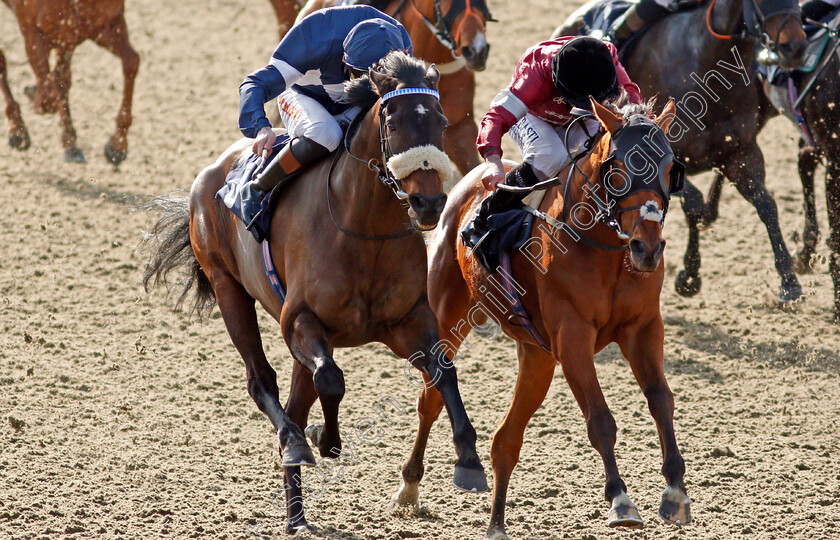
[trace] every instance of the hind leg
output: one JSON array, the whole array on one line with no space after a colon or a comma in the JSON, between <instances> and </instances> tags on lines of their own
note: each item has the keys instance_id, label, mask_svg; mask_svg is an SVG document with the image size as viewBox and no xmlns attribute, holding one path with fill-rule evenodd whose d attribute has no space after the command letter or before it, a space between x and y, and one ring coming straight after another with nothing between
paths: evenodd
<instances>
[{"instance_id":1,"label":"hind leg","mask_svg":"<svg viewBox=\"0 0 840 540\"><path fill-rule=\"evenodd\" d=\"M19 105L15 100L8 84L8 80L5 57L2 51L0 51L0 91L2 91L5 101L5 112L9 126L9 133L8 142L11 147L21 150L27 149L30 145L30 138L22 119Z\"/></svg>"},{"instance_id":2,"label":"hind leg","mask_svg":"<svg viewBox=\"0 0 840 540\"><path fill-rule=\"evenodd\" d=\"M318 447L322 457L336 458L340 455L341 445L338 422L338 410L345 393L345 383L342 370L336 365L332 356L333 350L326 338L326 331L317 316L309 310L300 311L296 314L292 304L287 301L281 322L286 342L295 359L312 373L312 384L320 401L324 415L324 427L312 432L315 436L313 442Z\"/></svg>"},{"instance_id":3,"label":"hind leg","mask_svg":"<svg viewBox=\"0 0 840 540\"><path fill-rule=\"evenodd\" d=\"M682 207L687 221L689 234L684 260L684 269L678 272L676 279L675 286L677 293L683 296L690 297L696 295L700 290L702 282L699 274L701 259L699 249L699 227L706 209L702 194L687 178L682 195Z\"/></svg>"},{"instance_id":4,"label":"hind leg","mask_svg":"<svg viewBox=\"0 0 840 540\"><path fill-rule=\"evenodd\" d=\"M116 166L126 158L128 145L127 136L128 130L132 122L131 110L135 77L139 69L140 57L130 44L125 19L121 16L116 19L95 38L95 42L121 59L124 79L123 95L116 121L116 131L106 144L104 151L106 159Z\"/></svg>"},{"instance_id":5,"label":"hind leg","mask_svg":"<svg viewBox=\"0 0 840 540\"><path fill-rule=\"evenodd\" d=\"M291 467L297 465L315 465L315 459L300 429L288 416L280 403L275 371L271 368L264 354L256 314L254 300L234 278L222 270L202 265L215 292L219 308L231 339L245 363L248 392L260 410L268 417L278 434L284 467Z\"/></svg>"},{"instance_id":6,"label":"hind leg","mask_svg":"<svg viewBox=\"0 0 840 540\"><path fill-rule=\"evenodd\" d=\"M291 383L291 391L285 408L291 420L302 430L307 424L309 412L318 395L312 380L312 373L298 361L294 361ZM305 504L303 496L303 482L300 466L284 468L287 518L286 532L292 534L304 530L314 531L313 527L309 525L305 518Z\"/></svg>"},{"instance_id":7,"label":"hind leg","mask_svg":"<svg viewBox=\"0 0 840 540\"><path fill-rule=\"evenodd\" d=\"M829 260L829 271L831 275L834 287L834 314L835 322L840 322L840 165L832 160L827 163L826 190L827 204L829 223L829 236L828 243L831 253Z\"/></svg>"},{"instance_id":8,"label":"hind leg","mask_svg":"<svg viewBox=\"0 0 840 540\"><path fill-rule=\"evenodd\" d=\"M516 382L513 398L507 413L497 429L492 441L491 452L491 461L494 474L494 483L490 524L484 538L498 540L507 539L504 526L506 497L511 474L518 461L526 426L534 413L544 401L552 380L556 360L537 346L517 342L517 350L519 358L519 371Z\"/></svg>"},{"instance_id":9,"label":"hind leg","mask_svg":"<svg viewBox=\"0 0 840 540\"><path fill-rule=\"evenodd\" d=\"M735 159L727 163L723 168L723 172L734 184L743 197L753 205L766 228L774 254L775 266L781 278L781 285L779 295L779 302L793 302L802 296L802 290L793 269L793 260L787 249L779 224L777 206L772 196L767 190L765 184L765 173L763 156L759 147L756 145L747 149Z\"/></svg>"},{"instance_id":10,"label":"hind leg","mask_svg":"<svg viewBox=\"0 0 840 540\"><path fill-rule=\"evenodd\" d=\"M803 188L803 197L805 220L805 224L803 232L803 248L797 253L795 263L796 271L800 273L809 273L812 269L812 258L819 240L819 231L816 214L814 182L815 171L819 163L819 152L812 147L805 145L800 139L800 148L798 158L798 168L800 180Z\"/></svg>"},{"instance_id":11,"label":"hind leg","mask_svg":"<svg viewBox=\"0 0 840 540\"><path fill-rule=\"evenodd\" d=\"M58 111L63 130L62 135L62 142L64 149L64 161L82 163L86 162L83 152L77 145L77 135L72 122L69 105L69 95L72 79L70 67L73 49L59 49L57 53L57 60L54 74L58 96Z\"/></svg>"}]
</instances>

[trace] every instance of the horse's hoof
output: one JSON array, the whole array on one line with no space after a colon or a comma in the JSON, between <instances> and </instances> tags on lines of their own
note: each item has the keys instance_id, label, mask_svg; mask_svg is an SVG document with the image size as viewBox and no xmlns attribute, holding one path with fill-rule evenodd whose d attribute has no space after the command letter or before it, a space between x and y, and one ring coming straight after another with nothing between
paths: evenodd
<instances>
[{"instance_id":1,"label":"horse's hoof","mask_svg":"<svg viewBox=\"0 0 840 540\"><path fill-rule=\"evenodd\" d=\"M488 491L488 486L485 473L482 469L474 469L456 465L453 479L453 483L456 488L468 492L479 493Z\"/></svg>"},{"instance_id":2,"label":"horse's hoof","mask_svg":"<svg viewBox=\"0 0 840 540\"><path fill-rule=\"evenodd\" d=\"M798 274L810 274L813 270L813 252L809 250L803 249L796 253L794 260L794 271Z\"/></svg>"},{"instance_id":3,"label":"horse's hoof","mask_svg":"<svg viewBox=\"0 0 840 540\"><path fill-rule=\"evenodd\" d=\"M311 442L311 443L317 447L319 446L320 439L323 434L324 428L323 424L319 424L317 425L309 425L305 428L304 432L306 436Z\"/></svg>"},{"instance_id":4,"label":"horse's hoof","mask_svg":"<svg viewBox=\"0 0 840 540\"><path fill-rule=\"evenodd\" d=\"M64 162L87 163L83 153L81 149L75 147L64 150Z\"/></svg>"},{"instance_id":5,"label":"horse's hoof","mask_svg":"<svg viewBox=\"0 0 840 540\"><path fill-rule=\"evenodd\" d=\"M287 522L286 529L286 533L290 535L294 535L299 532L309 532L318 535L318 530L313 526L309 524L305 519L301 518L293 523L291 522Z\"/></svg>"},{"instance_id":6,"label":"horse's hoof","mask_svg":"<svg viewBox=\"0 0 840 540\"><path fill-rule=\"evenodd\" d=\"M783 284L780 289L778 299L781 304L788 304L796 301L802 298L803 293L801 287L797 281L791 284Z\"/></svg>"},{"instance_id":7,"label":"horse's hoof","mask_svg":"<svg viewBox=\"0 0 840 540\"><path fill-rule=\"evenodd\" d=\"M18 150L25 150L29 148L31 143L28 133L24 130L22 134L18 133L12 134L11 133L8 139L9 146Z\"/></svg>"},{"instance_id":8,"label":"horse's hoof","mask_svg":"<svg viewBox=\"0 0 840 540\"><path fill-rule=\"evenodd\" d=\"M408 484L403 480L399 489L392 497L387 509L393 513L402 513L406 508L417 515L420 511L419 498L419 483Z\"/></svg>"},{"instance_id":9,"label":"horse's hoof","mask_svg":"<svg viewBox=\"0 0 840 540\"><path fill-rule=\"evenodd\" d=\"M491 526L487 531L484 537L487 540L511 540L509 536L505 532L502 528L493 526Z\"/></svg>"},{"instance_id":10,"label":"horse's hoof","mask_svg":"<svg viewBox=\"0 0 840 540\"><path fill-rule=\"evenodd\" d=\"M608 514L608 527L614 527L640 528L644 527L644 523L636 506L626 494L623 492L614 498Z\"/></svg>"},{"instance_id":11,"label":"horse's hoof","mask_svg":"<svg viewBox=\"0 0 840 540\"><path fill-rule=\"evenodd\" d=\"M696 226L697 230L702 232L707 230L711 227L711 223L701 219L697 222Z\"/></svg>"},{"instance_id":12,"label":"horse's hoof","mask_svg":"<svg viewBox=\"0 0 840 540\"><path fill-rule=\"evenodd\" d=\"M690 505L691 501L682 489L670 486L663 492L659 513L660 517L668 523L680 526L689 524L691 522Z\"/></svg>"},{"instance_id":13,"label":"horse's hoof","mask_svg":"<svg viewBox=\"0 0 840 540\"><path fill-rule=\"evenodd\" d=\"M127 150L119 151L113 148L109 140L106 144L104 148L104 154L107 160L111 163L116 166L123 162L127 156Z\"/></svg>"},{"instance_id":14,"label":"horse's hoof","mask_svg":"<svg viewBox=\"0 0 840 540\"><path fill-rule=\"evenodd\" d=\"M37 85L29 85L24 87L23 92L26 97L31 100L34 101L36 97L37 93Z\"/></svg>"},{"instance_id":15,"label":"horse's hoof","mask_svg":"<svg viewBox=\"0 0 840 540\"><path fill-rule=\"evenodd\" d=\"M313 453L309 445L304 441L292 443L282 451L282 465L284 468L300 466L316 466L316 461Z\"/></svg>"},{"instance_id":16,"label":"horse's hoof","mask_svg":"<svg viewBox=\"0 0 840 540\"><path fill-rule=\"evenodd\" d=\"M680 295L686 297L693 297L701 290L702 280L700 276L688 276L685 270L681 270L676 276L675 285L676 292Z\"/></svg>"}]
</instances>

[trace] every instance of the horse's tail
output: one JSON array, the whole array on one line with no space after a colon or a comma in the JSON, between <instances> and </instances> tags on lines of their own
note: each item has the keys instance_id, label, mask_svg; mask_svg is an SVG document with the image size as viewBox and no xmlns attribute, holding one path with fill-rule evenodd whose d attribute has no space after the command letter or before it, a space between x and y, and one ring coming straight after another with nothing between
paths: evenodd
<instances>
[{"instance_id":1,"label":"horse's tail","mask_svg":"<svg viewBox=\"0 0 840 540\"><path fill-rule=\"evenodd\" d=\"M194 313L200 318L208 314L216 302L215 294L209 280L200 266L191 245L189 232L190 218L189 204L187 196L174 196L154 197L142 205L142 209L159 213L160 218L151 231L145 234L140 249L149 256L143 279L143 284L146 291L161 284L171 290L168 278L169 272L178 268L184 268L184 275L173 284L180 290L174 309L181 309L187 299L194 293L190 314Z\"/></svg>"}]
</instances>

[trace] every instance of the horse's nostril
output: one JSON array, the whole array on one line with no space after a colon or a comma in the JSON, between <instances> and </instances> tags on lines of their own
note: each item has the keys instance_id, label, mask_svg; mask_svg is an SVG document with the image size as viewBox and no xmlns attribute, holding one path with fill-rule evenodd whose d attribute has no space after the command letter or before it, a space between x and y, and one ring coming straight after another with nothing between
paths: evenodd
<instances>
[{"instance_id":1,"label":"horse's nostril","mask_svg":"<svg viewBox=\"0 0 840 540\"><path fill-rule=\"evenodd\" d=\"M645 244L641 241L637 239L632 239L629 243L630 250L636 255L640 257L644 256L647 250Z\"/></svg>"},{"instance_id":2,"label":"horse's nostril","mask_svg":"<svg viewBox=\"0 0 840 540\"><path fill-rule=\"evenodd\" d=\"M471 46L461 47L461 52L462 56L466 59L468 59L472 58L475 54L475 50Z\"/></svg>"}]
</instances>

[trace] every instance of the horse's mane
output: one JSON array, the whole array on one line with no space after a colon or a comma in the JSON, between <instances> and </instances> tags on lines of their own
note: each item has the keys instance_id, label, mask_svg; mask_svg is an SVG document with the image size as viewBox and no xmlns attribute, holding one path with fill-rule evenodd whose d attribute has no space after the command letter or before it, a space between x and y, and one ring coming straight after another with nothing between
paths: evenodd
<instances>
[{"instance_id":1,"label":"horse's mane","mask_svg":"<svg viewBox=\"0 0 840 540\"><path fill-rule=\"evenodd\" d=\"M630 118L636 115L650 116L653 112L654 106L654 99L649 100L640 104L633 103L629 101L629 97L626 92L622 92L619 98L612 102L605 103L604 105L613 112L621 117L625 125Z\"/></svg>"},{"instance_id":2,"label":"horse's mane","mask_svg":"<svg viewBox=\"0 0 840 540\"><path fill-rule=\"evenodd\" d=\"M423 61L413 57L402 51L391 51L373 67L374 70L409 86L427 86L424 82L426 67ZM372 82L367 74L361 77L345 82L342 102L351 105L367 106L376 101L379 97Z\"/></svg>"}]
</instances>

